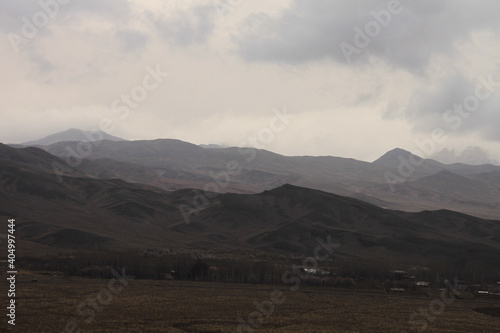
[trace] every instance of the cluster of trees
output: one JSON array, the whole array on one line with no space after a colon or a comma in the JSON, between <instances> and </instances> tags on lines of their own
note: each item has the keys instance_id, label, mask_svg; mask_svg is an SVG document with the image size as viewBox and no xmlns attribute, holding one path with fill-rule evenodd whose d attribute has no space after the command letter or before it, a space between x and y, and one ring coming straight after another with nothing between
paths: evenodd
<instances>
[{"instance_id":1,"label":"cluster of trees","mask_svg":"<svg viewBox=\"0 0 500 333\"><path fill-rule=\"evenodd\" d=\"M276 284L281 280L281 275L285 268L282 264L270 263L262 261L246 260L209 260L199 259L187 254L171 254L160 257L149 257L134 253L121 253L81 252L77 255L68 255L39 258L27 257L18 260L24 268L35 271L59 272L68 276L77 276L97 278L112 278L112 269L125 268L126 274L145 279L167 279L224 282L249 283Z\"/></svg>"},{"instance_id":2,"label":"cluster of trees","mask_svg":"<svg viewBox=\"0 0 500 333\"><path fill-rule=\"evenodd\" d=\"M320 276L304 271L302 265L303 259L276 260L249 258L221 259L212 258L206 259L187 254L166 254L160 257L146 256L136 253L79 252L73 255L65 255L41 258L25 257L18 260L19 264L24 268L34 271L56 271L68 276L77 276L97 278L112 278L112 269L125 268L126 274L145 279L166 279L223 282L271 284L283 284L283 273L290 271L301 278L306 284L341 287L349 287L354 285L373 288L388 280L405 284L404 280L410 276L415 280L422 281L427 281L436 286L441 285L444 279L453 280L456 276L475 284L500 280L497 269L493 267L489 269L481 268L471 264L460 268L452 265L440 262L431 262L424 266L411 266L385 261L344 261L340 260L321 263L320 270L324 273ZM397 269L407 272L408 276L403 278L394 274Z\"/></svg>"}]
</instances>

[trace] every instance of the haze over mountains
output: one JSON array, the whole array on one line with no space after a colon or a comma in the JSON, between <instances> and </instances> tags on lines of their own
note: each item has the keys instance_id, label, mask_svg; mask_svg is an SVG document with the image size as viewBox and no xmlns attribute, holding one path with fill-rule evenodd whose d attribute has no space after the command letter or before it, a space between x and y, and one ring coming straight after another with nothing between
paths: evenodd
<instances>
[{"instance_id":1,"label":"haze over mountains","mask_svg":"<svg viewBox=\"0 0 500 333\"><path fill-rule=\"evenodd\" d=\"M206 189L210 191L242 193L257 193L275 188L286 183L352 197L386 208L415 212L426 210L448 209L488 219L500 219L500 166L492 165L445 164L429 159L424 160L402 149L395 149L385 154L372 163L346 158L327 156L316 157L308 156L285 156L267 151L250 148L207 148L181 141L169 139L129 141L114 139L83 144L75 141L79 136L73 135L72 140L37 146L65 161L66 171L76 170L98 179L120 178L128 182L151 185L167 190L190 188ZM238 170L228 175L227 163L234 163ZM55 137L66 139L68 133L64 132ZM106 133L97 134L93 137L108 137Z\"/></svg>"},{"instance_id":2,"label":"haze over mountains","mask_svg":"<svg viewBox=\"0 0 500 333\"><path fill-rule=\"evenodd\" d=\"M100 130L82 130L73 128L68 130L50 135L46 137L36 140L25 142L20 145L33 146L48 145L53 144L58 142L69 141L80 141L84 142L93 141L107 140L114 141L127 141L125 140L108 134Z\"/></svg>"},{"instance_id":3,"label":"haze over mountains","mask_svg":"<svg viewBox=\"0 0 500 333\"><path fill-rule=\"evenodd\" d=\"M4 332L42 333L46 332L291 333L416 333L500 333L500 0L462 1L285 0L269 1L210 0L101 1L22 0L0 2L1 55L0 146L0 241L4 254L0 261L3 272Z\"/></svg>"},{"instance_id":4,"label":"haze over mountains","mask_svg":"<svg viewBox=\"0 0 500 333\"><path fill-rule=\"evenodd\" d=\"M492 164L499 165L499 162L489 156L489 154L479 147L469 147L461 152L457 152L453 149L444 149L432 155L431 158L446 164L458 163L462 163L474 165L487 164Z\"/></svg>"},{"instance_id":5,"label":"haze over mountains","mask_svg":"<svg viewBox=\"0 0 500 333\"><path fill-rule=\"evenodd\" d=\"M192 249L196 250L222 248L244 251L268 252L298 255L310 255L310 250L314 248L317 237L329 235L339 246L336 256L340 258L391 260L408 263L410 256L412 263L431 260L436 262L445 261L461 268L466 262L487 266L500 255L500 223L445 210L409 213L384 209L356 199L288 184L258 194L211 194L209 204L200 207L187 224L178 205L193 206L193 190L185 189L171 192L149 185L133 184L117 179L99 179L86 176L76 168L73 176L65 175L60 182L53 168L54 162L61 163L65 161L37 148L15 148L0 144L0 217L20 217L16 234L21 243L20 250L29 254L56 252L60 249L145 250L152 247ZM174 146L184 147L187 143L173 142ZM194 151L204 148L188 146ZM154 143L163 147L164 141Z\"/></svg>"}]
</instances>

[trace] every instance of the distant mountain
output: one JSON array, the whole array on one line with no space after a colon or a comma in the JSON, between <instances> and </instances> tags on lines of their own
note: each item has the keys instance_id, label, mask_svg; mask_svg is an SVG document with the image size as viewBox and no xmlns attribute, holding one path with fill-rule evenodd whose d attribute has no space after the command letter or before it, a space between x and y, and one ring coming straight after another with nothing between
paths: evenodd
<instances>
[{"instance_id":1,"label":"distant mountain","mask_svg":"<svg viewBox=\"0 0 500 333\"><path fill-rule=\"evenodd\" d=\"M415 197L416 192L408 191L393 192L387 181L387 173L400 178L397 186L446 171L463 176L477 175L488 172L500 171L500 166L488 165L473 166L462 164L447 165L428 159L422 159L402 149L394 149L372 163L346 158L327 156L314 157L310 156L301 156L289 157L263 150L248 148L205 148L179 140L161 139L160 140L122 141L118 142L104 141L94 146L90 154L78 165L78 169L96 178L119 178L129 182L148 184L168 190L177 190L185 188L207 189L211 191L243 193L257 193L277 187L286 183L358 198L384 207L409 211L417 211L425 209L440 209L444 207L480 217L493 218L500 216L500 208L497 204L490 205L498 196L486 197L490 192L482 196L487 199L488 204L477 209L476 200L467 204L449 206L449 192L432 198L420 195ZM77 142L60 142L42 148L64 160L69 157L68 146L77 152ZM474 178L470 180L483 184L482 180ZM236 169L228 173L228 165Z\"/></svg>"},{"instance_id":2,"label":"distant mountain","mask_svg":"<svg viewBox=\"0 0 500 333\"><path fill-rule=\"evenodd\" d=\"M54 158L35 148L20 151L22 155L33 151L33 156L25 155L23 161L18 162L15 148L1 146L4 153L0 159L0 165L9 164L17 167L2 170L0 180L0 218L18 218L16 236L23 241L22 249L25 254L34 254L43 249L45 253L59 253L60 249L96 249L116 251L130 250L139 251L155 247L200 250L220 249L230 253L234 250L263 252L271 254L301 255L310 256L317 245L317 238L329 236L340 246L335 252L335 257L350 260L381 260L412 265L440 261L459 267L465 262L473 262L476 268L489 267L500 258L500 223L444 210L414 214L385 209L351 198L286 184L274 189L256 194L214 194L191 215L188 225L179 209L179 205L193 206L193 191L188 189L170 192L155 187L128 183L121 180L102 180L85 177L63 177L62 183L44 168L34 169L23 169L22 165L28 164L50 165Z\"/></svg>"},{"instance_id":3,"label":"distant mountain","mask_svg":"<svg viewBox=\"0 0 500 333\"><path fill-rule=\"evenodd\" d=\"M477 179L483 182L488 185L497 189L500 190L500 171L494 171L492 172L482 173L474 176L476 180Z\"/></svg>"},{"instance_id":4,"label":"distant mountain","mask_svg":"<svg viewBox=\"0 0 500 333\"><path fill-rule=\"evenodd\" d=\"M441 192L445 192L451 195L459 194L464 195L468 194L472 196L477 197L488 192L488 188L485 184L476 182L473 179L453 173L449 171L441 171L439 173L419 179L411 183L412 186L427 190L435 190Z\"/></svg>"},{"instance_id":5,"label":"distant mountain","mask_svg":"<svg viewBox=\"0 0 500 333\"><path fill-rule=\"evenodd\" d=\"M403 169L403 174L407 172L411 175L403 177L409 180L413 180L438 173L445 170L465 175L472 174L476 174L500 170L500 166L489 164L472 165L461 163L447 164L441 163L432 159L424 159L403 149L397 148L386 153L378 159L371 163L373 164L382 167L391 172L399 175Z\"/></svg>"},{"instance_id":6,"label":"distant mountain","mask_svg":"<svg viewBox=\"0 0 500 333\"><path fill-rule=\"evenodd\" d=\"M21 145L30 146L42 146L49 145L60 142L71 141L80 141L84 142L95 141L107 140L114 141L126 141L126 140L110 135L100 130L82 130L73 128L68 130L54 134L48 136L41 139L25 142Z\"/></svg>"},{"instance_id":7,"label":"distant mountain","mask_svg":"<svg viewBox=\"0 0 500 333\"><path fill-rule=\"evenodd\" d=\"M410 152L400 148L396 148L394 149L389 151L373 162L371 163L375 164L384 165L389 165L400 161L400 157L406 160L413 159L420 162L424 159Z\"/></svg>"},{"instance_id":8,"label":"distant mountain","mask_svg":"<svg viewBox=\"0 0 500 333\"><path fill-rule=\"evenodd\" d=\"M179 183L188 182L188 186L169 188L163 187L167 189L175 189L192 186L203 189L207 183L214 182L218 175L227 171L228 162L235 164L239 172L230 176L229 182L220 188L222 192L233 191L243 193L258 192L288 183L315 188L320 185L322 189L342 194L352 193L356 187L351 182L364 182L377 179L377 175L373 173L370 163L338 157L287 157L267 151L249 148L214 148L208 149L179 140L165 139L151 141L103 142L95 147L87 158L91 160L106 159L112 159L121 162L137 164L151 169L159 175L164 175L168 178L166 183L171 183L174 179ZM76 148L76 143L64 142L42 147L49 152L64 159L68 155L67 146ZM383 175L380 171L378 180L383 181Z\"/></svg>"},{"instance_id":9,"label":"distant mountain","mask_svg":"<svg viewBox=\"0 0 500 333\"><path fill-rule=\"evenodd\" d=\"M453 173L449 171L441 171L439 173L412 181L396 185L393 195L405 200L419 201L423 204L429 201L439 202L442 208L453 210L459 210L466 207L478 213L484 209L496 208L500 212L500 192L495 188L484 182L479 181L469 176L464 176Z\"/></svg>"},{"instance_id":10,"label":"distant mountain","mask_svg":"<svg viewBox=\"0 0 500 333\"><path fill-rule=\"evenodd\" d=\"M387 172L391 172L396 175L401 176L407 180L413 180L440 172L440 171L445 170L445 166L438 162L428 159L424 159L405 150L400 148L396 148L386 153L378 159L371 163L384 168L385 168Z\"/></svg>"},{"instance_id":11,"label":"distant mountain","mask_svg":"<svg viewBox=\"0 0 500 333\"><path fill-rule=\"evenodd\" d=\"M492 164L499 165L499 162L490 157L486 151L481 148L476 146L477 147L469 147L460 153L457 152L453 149L449 149L445 148L431 156L434 159L440 162L448 164L459 163L473 165Z\"/></svg>"}]
</instances>

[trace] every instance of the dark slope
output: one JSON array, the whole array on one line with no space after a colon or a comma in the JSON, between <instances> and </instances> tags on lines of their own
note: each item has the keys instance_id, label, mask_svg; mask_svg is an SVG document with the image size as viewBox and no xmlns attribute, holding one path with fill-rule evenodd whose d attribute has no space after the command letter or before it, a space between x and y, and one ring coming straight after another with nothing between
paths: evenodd
<instances>
[{"instance_id":1,"label":"dark slope","mask_svg":"<svg viewBox=\"0 0 500 333\"><path fill-rule=\"evenodd\" d=\"M408 205L405 210L411 210L411 205L418 207L415 211L422 210L418 208L431 209L435 209L436 205L433 203L438 203L441 208L463 212L466 211L474 212L474 214L488 216L494 219L500 218L500 192L496 187L481 180L483 174L463 176L447 171L442 171L433 175L420 178L416 180L393 185L393 192L384 185L379 185L373 189L373 193L377 193L386 192L383 198L393 204Z\"/></svg>"},{"instance_id":2,"label":"dark slope","mask_svg":"<svg viewBox=\"0 0 500 333\"><path fill-rule=\"evenodd\" d=\"M41 149L33 147L19 148L14 148L0 143L0 170L3 172L9 169L29 170L35 172L41 172L49 174L56 174L61 167L66 165L66 162L53 155ZM76 169L73 174L76 176L84 176L84 173Z\"/></svg>"}]
</instances>

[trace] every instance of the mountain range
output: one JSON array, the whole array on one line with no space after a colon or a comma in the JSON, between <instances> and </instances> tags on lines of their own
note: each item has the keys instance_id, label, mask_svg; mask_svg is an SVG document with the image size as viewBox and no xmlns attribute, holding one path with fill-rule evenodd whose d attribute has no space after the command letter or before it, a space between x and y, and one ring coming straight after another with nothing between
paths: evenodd
<instances>
[{"instance_id":1,"label":"mountain range","mask_svg":"<svg viewBox=\"0 0 500 333\"><path fill-rule=\"evenodd\" d=\"M226 249L226 253L237 251L275 253L310 256L316 245L317 237L329 237L340 246L336 251L336 257L348 260L392 260L396 262L415 264L432 261L445 261L461 268L468 263L487 267L496 262L500 254L500 221L475 217L447 210L427 211L412 213L385 209L357 199L308 188L285 184L255 194L219 193L203 192L208 196L203 204L194 205L192 189L169 191L156 186L131 183L121 179L100 179L89 175L75 167L73 175L58 176L52 165L66 161L39 148L15 148L0 144L0 218L18 218L16 235L20 254L60 253L61 249L85 250L96 249L109 251L132 250L145 250L152 247L195 250ZM167 142L179 149L174 156L180 156L185 147L197 153L203 148L176 141ZM285 157L275 156L268 152L259 152L262 166L265 160L275 161ZM296 170L313 161L307 158L293 158ZM449 171L435 176L455 182L457 176ZM197 206L187 221L181 207ZM172 160L162 155L149 162L153 165ZM356 165L361 162L323 158L327 165L333 160ZM412 186L415 190L432 182L432 178ZM163 141L155 141L158 150L165 145ZM435 191L447 185L435 184ZM111 142L101 142L102 147L106 147ZM218 154L231 154L231 149ZM114 157L121 156L116 149Z\"/></svg>"},{"instance_id":2,"label":"mountain range","mask_svg":"<svg viewBox=\"0 0 500 333\"><path fill-rule=\"evenodd\" d=\"M490 164L470 165L460 163L444 164L431 159L423 159L399 148L388 152L372 163L346 158L327 156L285 156L259 149L235 147L221 148L207 148L174 139L157 139L159 140L119 141L106 140L83 143L76 141L64 141L38 147L62 159L67 171L75 170L98 179L118 178L133 183L145 184L168 190L191 188L219 192L246 193L257 193L275 188L286 183L356 198L382 207L412 212L427 210L448 209L488 219L500 219L500 166ZM227 173L228 164L236 166L238 172Z\"/></svg>"}]
</instances>

